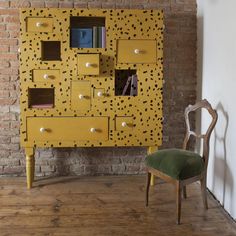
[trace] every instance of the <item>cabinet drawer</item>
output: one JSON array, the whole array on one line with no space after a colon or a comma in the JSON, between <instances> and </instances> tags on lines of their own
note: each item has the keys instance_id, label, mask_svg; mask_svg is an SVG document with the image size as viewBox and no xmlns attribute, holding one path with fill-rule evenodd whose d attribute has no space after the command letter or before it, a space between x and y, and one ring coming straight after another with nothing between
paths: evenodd
<instances>
[{"instance_id":1,"label":"cabinet drawer","mask_svg":"<svg viewBox=\"0 0 236 236\"><path fill-rule=\"evenodd\" d=\"M49 82L58 81L60 77L60 70L33 70L33 81L36 82L47 82L47 81Z\"/></svg>"},{"instance_id":2,"label":"cabinet drawer","mask_svg":"<svg viewBox=\"0 0 236 236\"><path fill-rule=\"evenodd\" d=\"M115 127L117 131L123 131L121 130L125 131L132 130L134 126L133 121L133 117L116 117L115 122Z\"/></svg>"},{"instance_id":3,"label":"cabinet drawer","mask_svg":"<svg viewBox=\"0 0 236 236\"><path fill-rule=\"evenodd\" d=\"M78 54L78 74L85 75L99 75L99 54Z\"/></svg>"},{"instance_id":4,"label":"cabinet drawer","mask_svg":"<svg viewBox=\"0 0 236 236\"><path fill-rule=\"evenodd\" d=\"M27 32L52 32L53 28L53 18L49 18L35 17L28 17L27 20Z\"/></svg>"},{"instance_id":5,"label":"cabinet drawer","mask_svg":"<svg viewBox=\"0 0 236 236\"><path fill-rule=\"evenodd\" d=\"M27 117L27 137L28 141L80 141L89 140L108 140L108 117L47 117L49 118L42 117Z\"/></svg>"},{"instance_id":6,"label":"cabinet drawer","mask_svg":"<svg viewBox=\"0 0 236 236\"><path fill-rule=\"evenodd\" d=\"M88 81L82 81L78 82L72 82L71 88L72 86L71 99L71 109L74 110L89 110L91 105L91 91L90 82Z\"/></svg>"},{"instance_id":7,"label":"cabinet drawer","mask_svg":"<svg viewBox=\"0 0 236 236\"><path fill-rule=\"evenodd\" d=\"M118 40L117 43L117 63L156 63L156 50L157 52L156 45L156 40Z\"/></svg>"}]
</instances>

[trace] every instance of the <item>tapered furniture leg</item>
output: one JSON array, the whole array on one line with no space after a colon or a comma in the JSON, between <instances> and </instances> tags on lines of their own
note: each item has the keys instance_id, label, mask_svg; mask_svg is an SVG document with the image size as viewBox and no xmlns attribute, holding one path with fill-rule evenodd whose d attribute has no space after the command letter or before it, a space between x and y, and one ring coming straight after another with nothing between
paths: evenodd
<instances>
[{"instance_id":1,"label":"tapered furniture leg","mask_svg":"<svg viewBox=\"0 0 236 236\"><path fill-rule=\"evenodd\" d=\"M151 173L148 172L147 175L146 192L146 206L148 206L149 196L149 190L151 177Z\"/></svg>"},{"instance_id":2,"label":"tapered furniture leg","mask_svg":"<svg viewBox=\"0 0 236 236\"><path fill-rule=\"evenodd\" d=\"M181 210L181 191L182 193L181 188L180 181L177 181L176 184L176 215L177 213L176 222L178 224L180 224Z\"/></svg>"},{"instance_id":3,"label":"tapered furniture leg","mask_svg":"<svg viewBox=\"0 0 236 236\"><path fill-rule=\"evenodd\" d=\"M204 178L200 180L201 184L201 190L202 194L203 204L206 210L207 209L208 209L207 197L206 186L206 179L204 176Z\"/></svg>"},{"instance_id":4,"label":"tapered furniture leg","mask_svg":"<svg viewBox=\"0 0 236 236\"><path fill-rule=\"evenodd\" d=\"M32 158L31 162L32 160L31 171L31 182L33 183L34 182L35 168L35 158L33 154Z\"/></svg>"},{"instance_id":5,"label":"tapered furniture leg","mask_svg":"<svg viewBox=\"0 0 236 236\"><path fill-rule=\"evenodd\" d=\"M26 158L26 169L27 183L27 187L28 189L32 188L32 184L34 179L34 163L35 165L34 156L34 152L33 148L25 148Z\"/></svg>"},{"instance_id":6,"label":"tapered furniture leg","mask_svg":"<svg viewBox=\"0 0 236 236\"><path fill-rule=\"evenodd\" d=\"M183 196L185 200L187 197L187 193L186 186L183 186Z\"/></svg>"},{"instance_id":7,"label":"tapered furniture leg","mask_svg":"<svg viewBox=\"0 0 236 236\"><path fill-rule=\"evenodd\" d=\"M157 151L158 149L159 148L155 146L151 146L149 147L148 148L147 153L148 155L153 153ZM155 177L152 173L151 178L151 186L154 186L155 182Z\"/></svg>"}]
</instances>

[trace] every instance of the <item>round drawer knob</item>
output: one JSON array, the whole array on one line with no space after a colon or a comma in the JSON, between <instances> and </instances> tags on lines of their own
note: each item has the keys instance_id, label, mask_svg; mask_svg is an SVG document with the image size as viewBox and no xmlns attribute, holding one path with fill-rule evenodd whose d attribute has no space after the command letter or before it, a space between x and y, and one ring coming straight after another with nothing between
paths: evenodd
<instances>
[{"instance_id":1,"label":"round drawer knob","mask_svg":"<svg viewBox=\"0 0 236 236\"><path fill-rule=\"evenodd\" d=\"M81 94L79 94L79 99L83 99L85 97Z\"/></svg>"},{"instance_id":2,"label":"round drawer knob","mask_svg":"<svg viewBox=\"0 0 236 236\"><path fill-rule=\"evenodd\" d=\"M43 77L45 79L49 79L49 75L48 74L44 74Z\"/></svg>"},{"instance_id":3,"label":"round drawer knob","mask_svg":"<svg viewBox=\"0 0 236 236\"><path fill-rule=\"evenodd\" d=\"M140 54L140 50L138 49L134 49L134 53L136 54Z\"/></svg>"},{"instance_id":4,"label":"round drawer knob","mask_svg":"<svg viewBox=\"0 0 236 236\"><path fill-rule=\"evenodd\" d=\"M102 97L103 95L103 94L100 90L97 94L98 97Z\"/></svg>"},{"instance_id":5,"label":"round drawer knob","mask_svg":"<svg viewBox=\"0 0 236 236\"><path fill-rule=\"evenodd\" d=\"M122 124L122 127L127 127L127 123L126 122L122 122L121 126Z\"/></svg>"},{"instance_id":6,"label":"round drawer knob","mask_svg":"<svg viewBox=\"0 0 236 236\"><path fill-rule=\"evenodd\" d=\"M91 128L90 131L91 133L95 133L96 131L96 129L95 128Z\"/></svg>"},{"instance_id":7,"label":"round drawer knob","mask_svg":"<svg viewBox=\"0 0 236 236\"><path fill-rule=\"evenodd\" d=\"M45 132L47 130L43 127L42 127L39 129L41 133Z\"/></svg>"},{"instance_id":8,"label":"round drawer knob","mask_svg":"<svg viewBox=\"0 0 236 236\"><path fill-rule=\"evenodd\" d=\"M36 23L36 27L41 27L43 24L44 23L38 22Z\"/></svg>"},{"instance_id":9,"label":"round drawer knob","mask_svg":"<svg viewBox=\"0 0 236 236\"><path fill-rule=\"evenodd\" d=\"M88 68L92 67L92 64L88 62L85 64L86 68Z\"/></svg>"}]
</instances>

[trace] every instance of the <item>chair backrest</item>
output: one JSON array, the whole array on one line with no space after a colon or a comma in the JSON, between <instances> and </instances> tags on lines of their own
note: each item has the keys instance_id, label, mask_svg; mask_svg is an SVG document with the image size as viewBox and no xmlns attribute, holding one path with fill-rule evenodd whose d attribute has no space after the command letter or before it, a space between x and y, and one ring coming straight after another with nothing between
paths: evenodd
<instances>
[{"instance_id":1,"label":"chair backrest","mask_svg":"<svg viewBox=\"0 0 236 236\"><path fill-rule=\"evenodd\" d=\"M193 105L189 105L185 110L185 111L186 133L183 146L183 149L187 149L187 145L191 135L195 136L197 138L203 139L203 152L202 156L205 164L205 170L207 169L209 154L209 142L211 134L216 124L218 117L216 110L213 109L209 102L205 99L202 100ZM203 108L207 109L212 118L211 122L205 134L198 134L193 131L190 130L189 113L193 111L195 111Z\"/></svg>"}]
</instances>

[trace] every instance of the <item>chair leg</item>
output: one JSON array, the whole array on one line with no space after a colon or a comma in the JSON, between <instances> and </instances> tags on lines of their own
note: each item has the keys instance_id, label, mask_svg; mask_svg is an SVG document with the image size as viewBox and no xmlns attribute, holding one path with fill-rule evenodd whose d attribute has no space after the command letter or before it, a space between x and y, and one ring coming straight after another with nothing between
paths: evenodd
<instances>
[{"instance_id":1,"label":"chair leg","mask_svg":"<svg viewBox=\"0 0 236 236\"><path fill-rule=\"evenodd\" d=\"M151 178L151 173L149 172L148 171L147 176L146 191L146 206L148 206L149 194L149 190Z\"/></svg>"},{"instance_id":2,"label":"chair leg","mask_svg":"<svg viewBox=\"0 0 236 236\"><path fill-rule=\"evenodd\" d=\"M206 210L207 209L208 209L207 197L206 182L206 177L204 177L204 178L200 180L201 184L201 190L202 194L203 204Z\"/></svg>"},{"instance_id":3,"label":"chair leg","mask_svg":"<svg viewBox=\"0 0 236 236\"><path fill-rule=\"evenodd\" d=\"M187 197L187 191L186 186L183 186L183 198L186 199Z\"/></svg>"},{"instance_id":4,"label":"chair leg","mask_svg":"<svg viewBox=\"0 0 236 236\"><path fill-rule=\"evenodd\" d=\"M176 216L177 216L176 221L177 224L180 224L181 210L181 191L182 193L180 181L177 181L176 184L176 211L177 209Z\"/></svg>"}]
</instances>

